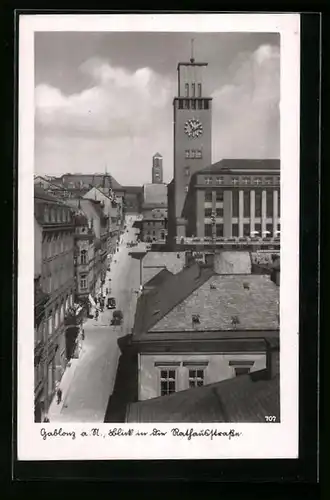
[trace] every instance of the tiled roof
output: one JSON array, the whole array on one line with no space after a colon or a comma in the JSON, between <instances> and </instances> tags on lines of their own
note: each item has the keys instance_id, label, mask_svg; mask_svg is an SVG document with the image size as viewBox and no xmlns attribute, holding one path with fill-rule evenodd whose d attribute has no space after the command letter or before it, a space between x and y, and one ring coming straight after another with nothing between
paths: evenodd
<instances>
[{"instance_id":1,"label":"tiled roof","mask_svg":"<svg viewBox=\"0 0 330 500\"><path fill-rule=\"evenodd\" d=\"M215 275L200 283L194 290L186 289L186 294L179 305L173 308L156 323L152 326L152 331L189 331L196 330L200 331L211 330L273 330L278 329L278 311L279 289L270 279L268 275ZM195 314L199 314L199 324L193 326L191 317ZM235 326L233 320L237 316L239 323Z\"/></svg>"},{"instance_id":2,"label":"tiled roof","mask_svg":"<svg viewBox=\"0 0 330 500\"><path fill-rule=\"evenodd\" d=\"M204 282L208 280L213 273L213 269L207 268L201 268L197 263L189 267L185 268L177 274L168 276L163 282L161 286L141 295L138 300L135 318L134 329L134 334L142 334L148 331L181 302L187 297L191 295L193 291L200 287Z\"/></svg>"},{"instance_id":3,"label":"tiled roof","mask_svg":"<svg viewBox=\"0 0 330 500\"><path fill-rule=\"evenodd\" d=\"M214 258L215 264L215 271L219 274L251 274L251 258L249 252L239 251L223 251L219 253L216 253Z\"/></svg>"},{"instance_id":4,"label":"tiled roof","mask_svg":"<svg viewBox=\"0 0 330 500\"><path fill-rule=\"evenodd\" d=\"M131 404L127 412L126 421L143 423L154 422L234 422L247 423L256 422L265 423L265 417L271 415L276 417L276 421L280 422L280 398L279 375L269 379L267 370L262 370L198 388L194 388L178 392L168 396L164 396Z\"/></svg>"},{"instance_id":5,"label":"tiled roof","mask_svg":"<svg viewBox=\"0 0 330 500\"><path fill-rule=\"evenodd\" d=\"M223 159L203 169L198 172L203 174L208 173L219 173L230 170L242 170L246 171L251 170L280 170L280 159Z\"/></svg>"}]
</instances>

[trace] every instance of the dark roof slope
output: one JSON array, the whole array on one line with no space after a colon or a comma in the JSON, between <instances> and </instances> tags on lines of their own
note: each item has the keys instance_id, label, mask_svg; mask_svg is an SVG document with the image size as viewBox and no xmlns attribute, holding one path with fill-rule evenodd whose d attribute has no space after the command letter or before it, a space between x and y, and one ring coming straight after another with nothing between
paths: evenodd
<instances>
[{"instance_id":1,"label":"dark roof slope","mask_svg":"<svg viewBox=\"0 0 330 500\"><path fill-rule=\"evenodd\" d=\"M131 186L122 186L122 189L128 194L142 194L143 192L143 186L133 186L129 185Z\"/></svg>"},{"instance_id":2,"label":"dark roof slope","mask_svg":"<svg viewBox=\"0 0 330 500\"><path fill-rule=\"evenodd\" d=\"M180 272L174 275L168 275L159 288L154 289L141 295L138 300L135 318L133 333L138 335L148 331L173 309L177 305L190 295L214 274L213 268L203 268L197 263L189 267L185 268Z\"/></svg>"},{"instance_id":3,"label":"dark roof slope","mask_svg":"<svg viewBox=\"0 0 330 500\"><path fill-rule=\"evenodd\" d=\"M164 268L154 276L148 281L143 286L147 288L152 287L157 287L161 285L170 275L173 276L173 272L172 274L167 268Z\"/></svg>"},{"instance_id":4,"label":"dark roof slope","mask_svg":"<svg viewBox=\"0 0 330 500\"><path fill-rule=\"evenodd\" d=\"M53 204L57 204L63 206L67 206L65 207L71 208L62 201L62 199L56 197L48 193L41 187L35 184L34 189L34 199L35 203L52 202Z\"/></svg>"},{"instance_id":5,"label":"dark roof slope","mask_svg":"<svg viewBox=\"0 0 330 500\"><path fill-rule=\"evenodd\" d=\"M280 421L280 399L279 374L270 380L267 370L261 370L213 384L181 391L168 396L159 397L131 404L128 409L126 421L143 423L154 422L239 422L243 423L260 422L264 423L267 415L276 416L276 421Z\"/></svg>"},{"instance_id":6,"label":"dark roof slope","mask_svg":"<svg viewBox=\"0 0 330 500\"><path fill-rule=\"evenodd\" d=\"M219 173L234 170L243 170L241 171L250 170L280 170L280 159L223 159L199 171L199 173Z\"/></svg>"}]
</instances>

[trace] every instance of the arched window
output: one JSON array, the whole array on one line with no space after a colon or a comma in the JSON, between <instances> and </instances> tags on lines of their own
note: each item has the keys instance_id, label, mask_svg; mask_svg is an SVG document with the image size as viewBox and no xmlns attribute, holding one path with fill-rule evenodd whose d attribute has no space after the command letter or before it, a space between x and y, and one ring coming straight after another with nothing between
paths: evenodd
<instances>
[{"instance_id":1,"label":"arched window","mask_svg":"<svg viewBox=\"0 0 330 500\"><path fill-rule=\"evenodd\" d=\"M81 264L87 264L87 252L86 250L83 250L80 252Z\"/></svg>"}]
</instances>

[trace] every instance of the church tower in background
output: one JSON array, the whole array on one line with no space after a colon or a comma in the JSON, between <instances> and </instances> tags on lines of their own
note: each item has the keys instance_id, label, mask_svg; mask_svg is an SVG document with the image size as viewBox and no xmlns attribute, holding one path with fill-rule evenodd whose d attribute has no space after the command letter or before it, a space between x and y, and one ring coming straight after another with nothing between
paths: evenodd
<instances>
[{"instance_id":1,"label":"church tower in background","mask_svg":"<svg viewBox=\"0 0 330 500\"><path fill-rule=\"evenodd\" d=\"M159 184L163 183L163 156L158 153L157 153L153 156L152 163L152 184Z\"/></svg>"},{"instance_id":2,"label":"church tower in background","mask_svg":"<svg viewBox=\"0 0 330 500\"><path fill-rule=\"evenodd\" d=\"M174 213L176 229L176 236L185 236L185 222L181 215L192 174L212 164L212 99L208 94L204 79L208 63L204 62L196 62L194 58L192 40L192 54L189 62L179 62L177 67L178 81L178 94L173 101L174 123L174 180L173 184L174 196Z\"/></svg>"}]
</instances>

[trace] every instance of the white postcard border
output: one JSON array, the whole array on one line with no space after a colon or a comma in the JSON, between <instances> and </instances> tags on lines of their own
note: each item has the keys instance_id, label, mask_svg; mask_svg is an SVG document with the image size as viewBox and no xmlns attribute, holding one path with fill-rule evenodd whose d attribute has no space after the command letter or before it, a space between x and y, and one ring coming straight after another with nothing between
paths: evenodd
<instances>
[{"instance_id":1,"label":"white postcard border","mask_svg":"<svg viewBox=\"0 0 330 500\"><path fill-rule=\"evenodd\" d=\"M19 460L119 459L152 459L289 458L298 458L298 342L299 314L299 161L300 77L300 16L296 14L208 14L188 15L161 14L157 15L21 15L19 30L19 125L18 250L18 414L17 435ZM249 424L66 424L57 425L50 423L46 425L34 423L33 403L34 399L34 381L33 358L34 347L33 282L34 256L33 185L34 163L34 31L169 31L192 32L279 32L281 37L281 267L280 307L281 319L280 339L281 343L280 363L281 423ZM193 436L189 439L189 428L197 433L210 428L222 432L234 431L240 433L240 437L226 436ZM109 430L120 427L124 433L131 429L149 432L146 436L108 436ZM42 438L42 428L51 431L62 428L69 436ZM166 436L154 436L149 434L154 428L167 432ZM174 436L171 430L176 428L183 432L187 431L187 436ZM91 429L99 428L99 436L92 435ZM86 432L88 436L82 437L81 432Z\"/></svg>"}]
</instances>

